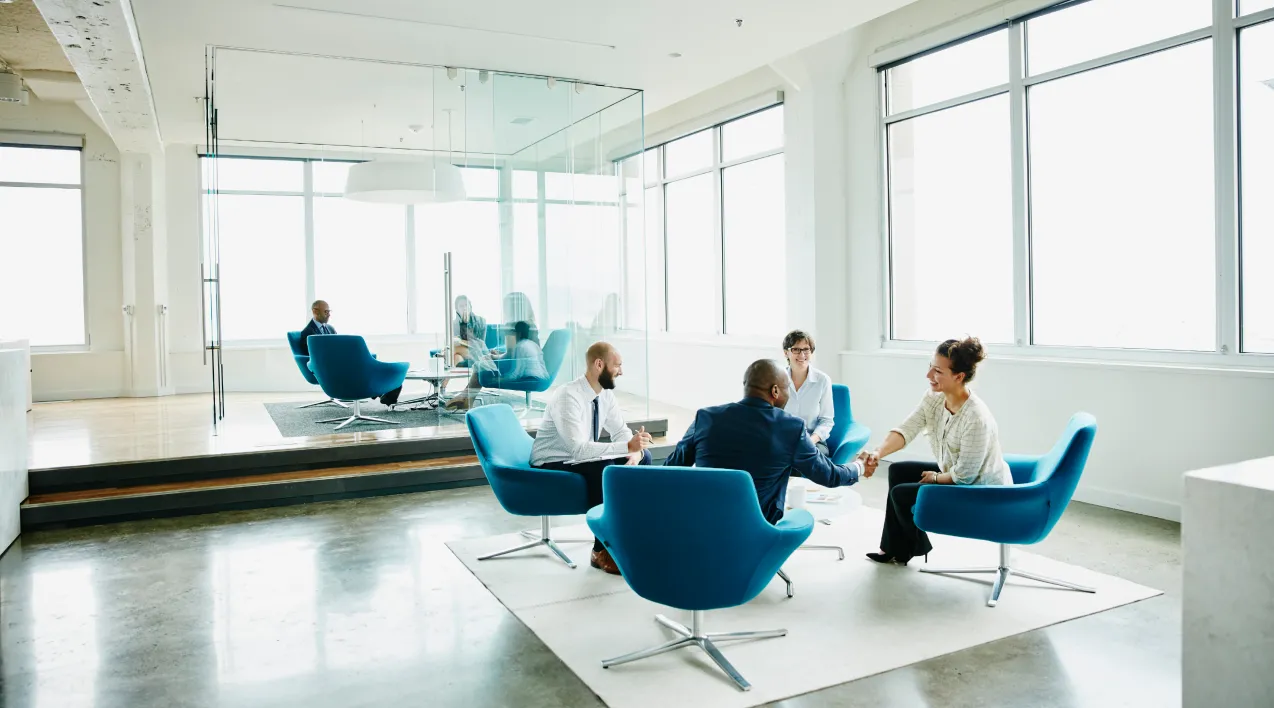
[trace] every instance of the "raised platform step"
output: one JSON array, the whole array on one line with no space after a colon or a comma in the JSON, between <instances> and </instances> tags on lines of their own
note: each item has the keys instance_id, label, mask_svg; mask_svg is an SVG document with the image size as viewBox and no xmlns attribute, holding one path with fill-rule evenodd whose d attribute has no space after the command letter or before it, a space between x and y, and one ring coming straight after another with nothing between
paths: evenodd
<instances>
[{"instance_id":1,"label":"raised platform step","mask_svg":"<svg viewBox=\"0 0 1274 708\"><path fill-rule=\"evenodd\" d=\"M474 454L465 454L409 461L246 474L230 477L174 481L151 484L129 484L86 489L33 493L21 507L21 523L24 530L85 525L139 519L324 501L377 495L417 492L486 484L486 480ZM657 462L671 452L673 444L660 437L651 451Z\"/></svg>"},{"instance_id":2,"label":"raised platform step","mask_svg":"<svg viewBox=\"0 0 1274 708\"><path fill-rule=\"evenodd\" d=\"M29 470L29 493L34 497L62 492L233 478L249 473L254 475L400 462L411 462L473 454L473 446L467 435L384 440L236 453ZM652 435L662 435L668 432L668 419L630 420L631 427L645 426Z\"/></svg>"}]
</instances>

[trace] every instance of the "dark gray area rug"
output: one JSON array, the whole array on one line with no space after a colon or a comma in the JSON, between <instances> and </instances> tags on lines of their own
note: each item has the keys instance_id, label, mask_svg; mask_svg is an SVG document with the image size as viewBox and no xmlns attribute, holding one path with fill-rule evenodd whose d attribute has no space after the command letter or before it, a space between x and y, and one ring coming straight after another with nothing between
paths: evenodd
<instances>
[{"instance_id":1,"label":"dark gray area rug","mask_svg":"<svg viewBox=\"0 0 1274 708\"><path fill-rule=\"evenodd\" d=\"M337 433L366 432L464 424L463 413L442 413L438 410L404 410L390 411L388 407L377 402L363 403L360 409L363 415L394 421L399 424L388 424L359 421L350 424L338 431L334 430L340 422L324 423L320 421L341 417L343 419L353 414L353 407L341 408L333 404L308 408L299 408L304 402L264 403L273 421L283 437L313 437ZM525 397L521 394L512 395L496 394L488 391L482 394L482 404L505 403L511 405L520 415L525 405Z\"/></svg>"}]
</instances>

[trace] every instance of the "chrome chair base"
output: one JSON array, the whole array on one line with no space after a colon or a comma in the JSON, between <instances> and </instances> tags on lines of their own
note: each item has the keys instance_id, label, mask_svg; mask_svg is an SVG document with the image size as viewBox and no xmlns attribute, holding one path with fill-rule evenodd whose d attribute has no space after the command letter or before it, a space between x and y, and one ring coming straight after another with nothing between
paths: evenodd
<instances>
[{"instance_id":1,"label":"chrome chair base","mask_svg":"<svg viewBox=\"0 0 1274 708\"><path fill-rule=\"evenodd\" d=\"M1011 547L1007 544L1000 544L1000 564L996 567L945 569L933 569L925 567L919 568L921 572L927 573L949 575L984 574L996 574L990 597L987 602L987 607L995 607L998 603L1002 591L1010 575L1023 577L1030 580L1080 592L1095 593L1097 589L1024 571L1011 568L1009 561Z\"/></svg>"},{"instance_id":2,"label":"chrome chair base","mask_svg":"<svg viewBox=\"0 0 1274 708\"><path fill-rule=\"evenodd\" d=\"M780 569L777 573L778 577L784 581L786 585L786 596L791 599L794 595L794 584L784 570Z\"/></svg>"},{"instance_id":3,"label":"chrome chair base","mask_svg":"<svg viewBox=\"0 0 1274 708\"><path fill-rule=\"evenodd\" d=\"M838 552L838 560L844 561L845 557L845 553L843 547L834 545L807 544L799 546L797 550L834 550Z\"/></svg>"},{"instance_id":4,"label":"chrome chair base","mask_svg":"<svg viewBox=\"0 0 1274 708\"><path fill-rule=\"evenodd\" d=\"M354 401L353 415L346 418L337 418L318 421L320 423L326 423L341 422L333 430L339 430L357 421L361 421L374 422L388 424L401 424L401 421L395 421L367 416L361 414L361 401Z\"/></svg>"},{"instance_id":5,"label":"chrome chair base","mask_svg":"<svg viewBox=\"0 0 1274 708\"><path fill-rule=\"evenodd\" d=\"M695 645L707 653L724 673L731 678L740 690L747 691L751 689L751 685L722 654L714 642L783 637L788 633L786 629L758 631L708 633L703 631L703 611L692 611L692 629L661 615L656 615L655 619L658 623L680 635L679 638L660 645L602 661L602 666L606 669L622 664L644 659L688 646Z\"/></svg>"},{"instance_id":6,"label":"chrome chair base","mask_svg":"<svg viewBox=\"0 0 1274 708\"><path fill-rule=\"evenodd\" d=\"M343 408L347 408L349 404L330 398L328 400L298 406L297 409L303 409L333 404Z\"/></svg>"},{"instance_id":7,"label":"chrome chair base","mask_svg":"<svg viewBox=\"0 0 1274 708\"><path fill-rule=\"evenodd\" d=\"M479 561L488 560L524 550L545 546L569 567L573 569L577 567L576 563L562 551L555 541L551 538L550 531L549 516L542 516L541 533L537 536L528 536L531 532L525 531L521 532L524 537L535 538L532 542L486 555L478 558Z\"/></svg>"}]
</instances>

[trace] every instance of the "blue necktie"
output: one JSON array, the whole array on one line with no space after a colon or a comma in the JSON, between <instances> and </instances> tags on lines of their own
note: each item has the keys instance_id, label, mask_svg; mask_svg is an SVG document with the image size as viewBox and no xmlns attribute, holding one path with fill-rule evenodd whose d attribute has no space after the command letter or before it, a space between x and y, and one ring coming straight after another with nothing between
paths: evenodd
<instances>
[{"instance_id":1,"label":"blue necktie","mask_svg":"<svg viewBox=\"0 0 1274 708\"><path fill-rule=\"evenodd\" d=\"M592 405L592 441L596 442L599 441L599 398L594 398Z\"/></svg>"}]
</instances>

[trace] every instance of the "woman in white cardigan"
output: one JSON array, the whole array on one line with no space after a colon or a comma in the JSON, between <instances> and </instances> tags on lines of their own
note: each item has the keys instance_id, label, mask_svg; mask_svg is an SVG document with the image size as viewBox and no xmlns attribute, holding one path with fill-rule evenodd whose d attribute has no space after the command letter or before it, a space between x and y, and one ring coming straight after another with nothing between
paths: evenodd
<instances>
[{"instance_id":1,"label":"woman in white cardigan","mask_svg":"<svg viewBox=\"0 0 1274 708\"><path fill-rule=\"evenodd\" d=\"M988 406L966 386L974 377L977 365L985 358L984 348L976 338L970 337L963 340L947 340L938 346L927 374L930 389L912 414L898 427L892 430L881 447L864 457L869 475L880 459L905 447L922 432L927 433L936 462L895 462L889 466L889 496L879 553L868 553L867 557L875 562L905 564L913 557L928 554L932 546L925 532L916 527L912 512L920 487L925 484L1003 485L1012 483L1010 471L1001 451L997 426Z\"/></svg>"}]
</instances>

